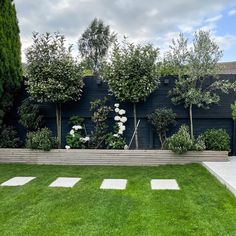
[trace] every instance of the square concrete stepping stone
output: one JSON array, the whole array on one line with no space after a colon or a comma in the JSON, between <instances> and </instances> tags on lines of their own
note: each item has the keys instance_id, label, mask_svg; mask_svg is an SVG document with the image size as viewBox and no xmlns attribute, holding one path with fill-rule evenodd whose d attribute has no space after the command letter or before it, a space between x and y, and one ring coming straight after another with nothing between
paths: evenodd
<instances>
[{"instance_id":1,"label":"square concrete stepping stone","mask_svg":"<svg viewBox=\"0 0 236 236\"><path fill-rule=\"evenodd\" d=\"M126 179L104 179L100 187L100 189L111 189L122 190L126 189L127 181Z\"/></svg>"},{"instance_id":2,"label":"square concrete stepping stone","mask_svg":"<svg viewBox=\"0 0 236 236\"><path fill-rule=\"evenodd\" d=\"M174 179L152 179L151 182L151 189L154 190L178 190L180 189L178 184L176 180Z\"/></svg>"},{"instance_id":3,"label":"square concrete stepping stone","mask_svg":"<svg viewBox=\"0 0 236 236\"><path fill-rule=\"evenodd\" d=\"M22 186L26 184L36 178L37 177L15 177L13 178L12 178L5 182L0 185L2 186Z\"/></svg>"},{"instance_id":4,"label":"square concrete stepping stone","mask_svg":"<svg viewBox=\"0 0 236 236\"><path fill-rule=\"evenodd\" d=\"M60 177L58 178L48 186L51 187L72 187L70 188L74 187L75 184L81 180L81 178L67 177Z\"/></svg>"}]
</instances>

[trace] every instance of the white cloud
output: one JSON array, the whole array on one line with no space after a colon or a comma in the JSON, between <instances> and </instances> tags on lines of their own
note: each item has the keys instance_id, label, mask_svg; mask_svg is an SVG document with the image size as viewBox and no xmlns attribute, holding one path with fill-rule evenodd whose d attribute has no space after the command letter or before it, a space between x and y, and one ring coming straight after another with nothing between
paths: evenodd
<instances>
[{"instance_id":1,"label":"white cloud","mask_svg":"<svg viewBox=\"0 0 236 236\"><path fill-rule=\"evenodd\" d=\"M223 36L215 36L215 39L218 44L219 45L221 49L226 50L227 50L233 47L236 47L236 37L235 35L227 34Z\"/></svg>"},{"instance_id":2,"label":"white cloud","mask_svg":"<svg viewBox=\"0 0 236 236\"><path fill-rule=\"evenodd\" d=\"M228 13L229 17L230 16L236 15L236 9L231 9Z\"/></svg>"},{"instance_id":3,"label":"white cloud","mask_svg":"<svg viewBox=\"0 0 236 236\"><path fill-rule=\"evenodd\" d=\"M210 23L215 22L220 20L223 16L221 13L220 15L219 15L209 18L206 19L205 22Z\"/></svg>"},{"instance_id":4,"label":"white cloud","mask_svg":"<svg viewBox=\"0 0 236 236\"><path fill-rule=\"evenodd\" d=\"M170 0L166 1L146 0L88 0L59 0L55 1L51 0L15 0L21 30L22 46L23 50L31 44L31 39L32 31L38 31L42 33L47 31L52 32L59 31L66 35L68 42L76 45L77 41L80 35L91 21L95 17L103 19L105 23L109 24L114 31L118 33L121 37L125 34L133 41L142 43L147 42L151 42L155 45L164 48L169 44L172 36L177 32L182 31L188 34L202 27L215 30L217 21L222 17L221 12L235 2L234 0L227 0L227 5L225 0L210 0L206 1L192 0ZM215 16L210 18L208 16Z\"/></svg>"}]
</instances>

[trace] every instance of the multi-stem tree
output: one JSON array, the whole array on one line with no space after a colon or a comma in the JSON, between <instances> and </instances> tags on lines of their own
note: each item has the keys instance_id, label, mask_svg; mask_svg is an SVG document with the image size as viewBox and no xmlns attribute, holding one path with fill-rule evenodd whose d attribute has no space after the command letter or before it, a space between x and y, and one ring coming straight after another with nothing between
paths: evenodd
<instances>
[{"instance_id":1,"label":"multi-stem tree","mask_svg":"<svg viewBox=\"0 0 236 236\"><path fill-rule=\"evenodd\" d=\"M191 138L194 138L193 123L193 115L192 111L194 106L200 108L209 108L213 104L217 104L220 100L219 92L228 93L231 89L236 90L236 82L233 83L228 80L222 79L219 76L219 61L222 56L222 52L217 44L211 37L209 31L200 31L195 33L192 46L188 45L187 39L181 33L177 40L173 40L166 58L165 62L168 68L172 68L172 73L177 76L174 87L170 93L173 103L178 104L182 103L189 110L190 124L190 130Z\"/></svg>"},{"instance_id":2,"label":"multi-stem tree","mask_svg":"<svg viewBox=\"0 0 236 236\"><path fill-rule=\"evenodd\" d=\"M33 36L33 45L29 47L26 53L27 61L27 80L26 82L28 94L38 102L43 102L54 103L56 106L56 112L57 134L59 142L59 148L61 145L61 104L70 101L78 101L82 94L83 83L81 66L73 58L71 52L71 47L67 48L65 45L65 40L64 36L58 33L50 34L51 33L41 34L35 33Z\"/></svg>"}]
</instances>

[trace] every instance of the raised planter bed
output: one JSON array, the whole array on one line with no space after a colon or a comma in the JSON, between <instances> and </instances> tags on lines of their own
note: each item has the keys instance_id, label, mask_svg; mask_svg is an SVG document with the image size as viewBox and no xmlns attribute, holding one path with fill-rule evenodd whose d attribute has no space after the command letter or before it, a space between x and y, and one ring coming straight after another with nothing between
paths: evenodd
<instances>
[{"instance_id":1,"label":"raised planter bed","mask_svg":"<svg viewBox=\"0 0 236 236\"><path fill-rule=\"evenodd\" d=\"M70 149L72 150L58 149L52 150L48 152L44 151L24 149L5 149L3 147L0 151L0 163L17 163L40 164L65 165L92 165L137 166L154 166L166 164L175 164L198 163L205 161L229 161L228 152L224 151L208 151L196 152L194 151L188 152L182 155L178 155L169 150L103 150L81 149Z\"/></svg>"}]
</instances>

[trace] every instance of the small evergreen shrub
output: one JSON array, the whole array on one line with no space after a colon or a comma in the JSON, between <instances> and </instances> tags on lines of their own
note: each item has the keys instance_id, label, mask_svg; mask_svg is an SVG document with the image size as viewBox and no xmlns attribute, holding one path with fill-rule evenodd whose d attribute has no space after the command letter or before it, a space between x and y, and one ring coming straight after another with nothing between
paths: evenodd
<instances>
[{"instance_id":1,"label":"small evergreen shrub","mask_svg":"<svg viewBox=\"0 0 236 236\"><path fill-rule=\"evenodd\" d=\"M203 138L205 142L207 151L208 150L223 151L229 151L230 147L230 138L228 133L223 129L209 129L203 133Z\"/></svg>"},{"instance_id":2,"label":"small evergreen shrub","mask_svg":"<svg viewBox=\"0 0 236 236\"><path fill-rule=\"evenodd\" d=\"M20 143L20 139L17 135L17 133L16 131L13 127L9 126L3 126L0 132L0 148L16 148L20 146L21 142Z\"/></svg>"},{"instance_id":3,"label":"small evergreen shrub","mask_svg":"<svg viewBox=\"0 0 236 236\"><path fill-rule=\"evenodd\" d=\"M28 98L24 100L18 110L19 117L19 123L29 131L34 131L41 127L40 126L42 122L42 117L43 116L39 115L39 108L38 104L34 103L30 98Z\"/></svg>"},{"instance_id":4,"label":"small evergreen shrub","mask_svg":"<svg viewBox=\"0 0 236 236\"><path fill-rule=\"evenodd\" d=\"M181 154L185 152L186 152L192 148L192 141L189 132L189 128L186 126L184 125L180 127L179 131L175 134L174 134L169 138L166 141L166 148L171 150L176 153Z\"/></svg>"},{"instance_id":5,"label":"small evergreen shrub","mask_svg":"<svg viewBox=\"0 0 236 236\"><path fill-rule=\"evenodd\" d=\"M191 139L189 132L189 127L185 125L182 125L177 133L172 135L171 137L166 140L166 142L165 147L170 150L178 154L180 154L184 153L188 151L201 151L205 149L205 145L204 141L200 135L197 139Z\"/></svg>"},{"instance_id":6,"label":"small evergreen shrub","mask_svg":"<svg viewBox=\"0 0 236 236\"><path fill-rule=\"evenodd\" d=\"M97 99L94 101L89 104L91 104L91 108L90 109L93 113L91 119L94 124L94 128L90 135L90 142L89 144L91 148L100 149L106 148L105 141L106 138L108 133L109 128L108 121L108 116L113 110L107 103L108 99L105 97L102 99Z\"/></svg>"},{"instance_id":7,"label":"small evergreen shrub","mask_svg":"<svg viewBox=\"0 0 236 236\"><path fill-rule=\"evenodd\" d=\"M158 108L160 109L157 109L147 116L150 123L154 126L155 130L159 136L159 138L161 145L161 149L163 149L166 138L166 132L168 131L170 126L175 124L176 123L175 120L176 115L173 111L172 109L162 108Z\"/></svg>"},{"instance_id":8,"label":"small evergreen shrub","mask_svg":"<svg viewBox=\"0 0 236 236\"><path fill-rule=\"evenodd\" d=\"M202 151L206 149L206 147L204 139L202 135L199 135L198 138L193 140L193 144L191 150L194 151Z\"/></svg>"},{"instance_id":9,"label":"small evergreen shrub","mask_svg":"<svg viewBox=\"0 0 236 236\"><path fill-rule=\"evenodd\" d=\"M52 136L52 135L51 131L47 128L42 128L42 129L32 132L28 132L27 135L26 143L26 147L32 149L38 149L48 151L56 147L57 143L58 143L56 138Z\"/></svg>"}]
</instances>

